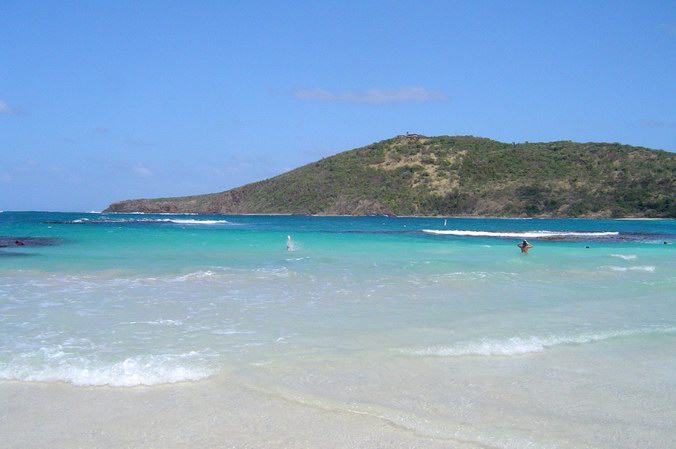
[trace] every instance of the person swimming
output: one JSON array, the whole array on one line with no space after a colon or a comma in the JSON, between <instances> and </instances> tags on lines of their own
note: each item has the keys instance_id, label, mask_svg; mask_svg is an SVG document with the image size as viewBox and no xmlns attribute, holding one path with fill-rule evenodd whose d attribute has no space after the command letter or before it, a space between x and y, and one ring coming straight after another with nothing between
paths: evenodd
<instances>
[{"instance_id":1,"label":"person swimming","mask_svg":"<svg viewBox=\"0 0 676 449\"><path fill-rule=\"evenodd\" d=\"M523 239L522 242L517 245L521 250L522 253L527 254L529 249L533 247L527 240Z\"/></svg>"}]
</instances>

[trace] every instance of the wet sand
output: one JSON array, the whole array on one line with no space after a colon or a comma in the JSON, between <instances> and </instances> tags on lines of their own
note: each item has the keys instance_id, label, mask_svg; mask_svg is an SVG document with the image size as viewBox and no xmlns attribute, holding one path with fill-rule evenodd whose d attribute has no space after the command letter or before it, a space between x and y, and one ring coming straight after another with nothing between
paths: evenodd
<instances>
[{"instance_id":1,"label":"wet sand","mask_svg":"<svg viewBox=\"0 0 676 449\"><path fill-rule=\"evenodd\" d=\"M325 410L289 401L228 382L227 377L199 382L163 386L126 388L78 387L65 384L0 382L0 440L4 449L71 448L165 448L449 448L470 449L478 446L446 440L434 440L414 433L372 416Z\"/></svg>"}]
</instances>

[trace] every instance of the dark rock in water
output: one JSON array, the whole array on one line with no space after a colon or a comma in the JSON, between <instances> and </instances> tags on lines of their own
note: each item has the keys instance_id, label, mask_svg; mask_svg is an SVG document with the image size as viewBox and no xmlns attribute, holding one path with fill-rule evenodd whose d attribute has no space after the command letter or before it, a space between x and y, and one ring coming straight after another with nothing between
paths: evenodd
<instances>
[{"instance_id":1,"label":"dark rock in water","mask_svg":"<svg viewBox=\"0 0 676 449\"><path fill-rule=\"evenodd\" d=\"M48 246L53 246L61 244L63 242L61 239L44 237L28 237L6 236L0 236L0 248L23 247Z\"/></svg>"}]
</instances>

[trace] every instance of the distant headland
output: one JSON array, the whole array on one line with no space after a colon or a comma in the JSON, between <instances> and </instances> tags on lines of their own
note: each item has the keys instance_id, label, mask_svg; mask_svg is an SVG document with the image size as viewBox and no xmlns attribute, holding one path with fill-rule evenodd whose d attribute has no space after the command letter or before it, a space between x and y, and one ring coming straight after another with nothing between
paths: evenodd
<instances>
[{"instance_id":1,"label":"distant headland","mask_svg":"<svg viewBox=\"0 0 676 449\"><path fill-rule=\"evenodd\" d=\"M577 143L566 141L543 143L505 143L469 136L448 136L430 137L409 133L319 160L272 178L218 193L172 198L126 200L111 204L104 212L239 214L366 215L437 215L511 217L676 218L676 153L612 143Z\"/></svg>"}]
</instances>

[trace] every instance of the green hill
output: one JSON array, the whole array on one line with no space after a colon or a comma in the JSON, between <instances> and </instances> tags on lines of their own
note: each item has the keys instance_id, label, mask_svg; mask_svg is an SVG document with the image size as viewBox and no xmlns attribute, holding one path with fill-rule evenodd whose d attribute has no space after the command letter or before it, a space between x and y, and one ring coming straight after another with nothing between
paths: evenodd
<instances>
[{"instance_id":1,"label":"green hill","mask_svg":"<svg viewBox=\"0 0 676 449\"><path fill-rule=\"evenodd\" d=\"M618 144L560 142L509 144L482 138L460 136L425 137L407 134L320 160L272 178L219 193L173 198L131 200L113 203L106 212L183 212L234 214L334 214L366 215L371 214L570 217L676 217L676 153Z\"/></svg>"}]
</instances>

